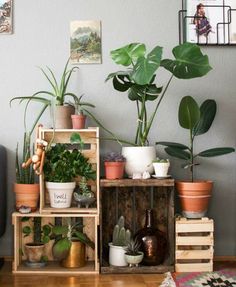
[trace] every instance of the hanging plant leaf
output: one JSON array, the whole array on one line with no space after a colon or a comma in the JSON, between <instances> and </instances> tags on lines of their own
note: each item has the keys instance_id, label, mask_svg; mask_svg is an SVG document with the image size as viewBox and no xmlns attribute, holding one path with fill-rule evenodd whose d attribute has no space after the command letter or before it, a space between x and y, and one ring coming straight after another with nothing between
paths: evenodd
<instances>
[{"instance_id":1,"label":"hanging plant leaf","mask_svg":"<svg viewBox=\"0 0 236 287\"><path fill-rule=\"evenodd\" d=\"M187 96L182 98L179 108L179 115L178 113L179 118L179 122L180 126L186 129L192 130L193 128L198 122L200 118L200 110L197 103L196 102L191 96Z\"/></svg>"}]
</instances>

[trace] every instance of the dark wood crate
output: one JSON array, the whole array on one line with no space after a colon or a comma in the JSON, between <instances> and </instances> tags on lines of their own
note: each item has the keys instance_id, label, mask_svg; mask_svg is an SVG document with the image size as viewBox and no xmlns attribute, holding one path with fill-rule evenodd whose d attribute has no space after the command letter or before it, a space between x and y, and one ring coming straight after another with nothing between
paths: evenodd
<instances>
[{"instance_id":1,"label":"dark wood crate","mask_svg":"<svg viewBox=\"0 0 236 287\"><path fill-rule=\"evenodd\" d=\"M120 180L106 180L104 179L100 181L101 191L101 201L102 211L100 214L100 220L101 232L100 236L101 260L101 273L162 273L174 270L174 213L174 179L160 180L155 179L143 180L124 179ZM133 234L144 226L145 220L145 210L152 207L154 214L155 226L166 234L168 245L168 251L164 262L162 265L147 267L148 266L132 267L119 267L109 266L108 262L109 250L108 243L112 241L112 236L113 228L122 214L125 218L125 227L130 229Z\"/></svg>"}]
</instances>

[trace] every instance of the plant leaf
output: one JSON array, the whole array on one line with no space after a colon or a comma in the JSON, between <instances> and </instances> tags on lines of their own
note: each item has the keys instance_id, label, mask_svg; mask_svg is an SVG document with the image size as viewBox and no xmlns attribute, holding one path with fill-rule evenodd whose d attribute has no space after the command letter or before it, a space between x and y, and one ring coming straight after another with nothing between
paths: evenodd
<instances>
[{"instance_id":1,"label":"plant leaf","mask_svg":"<svg viewBox=\"0 0 236 287\"><path fill-rule=\"evenodd\" d=\"M66 226L62 226L56 225L58 226L54 226L52 229L52 233L56 235L67 235L68 231L68 227Z\"/></svg>"},{"instance_id":2,"label":"plant leaf","mask_svg":"<svg viewBox=\"0 0 236 287\"><path fill-rule=\"evenodd\" d=\"M185 43L175 47L172 51L175 58L175 60L166 59L161 61L161 66L169 71L176 77L182 79L188 79L205 76L212 68L209 64L208 56L201 53L200 47L195 44L191 43Z\"/></svg>"},{"instance_id":3,"label":"plant leaf","mask_svg":"<svg viewBox=\"0 0 236 287\"><path fill-rule=\"evenodd\" d=\"M192 130L193 128L198 122L200 118L200 110L197 103L196 102L191 96L186 96L182 98L179 108L179 115L178 113L179 118L179 122L180 126L186 129Z\"/></svg>"},{"instance_id":4,"label":"plant leaf","mask_svg":"<svg viewBox=\"0 0 236 287\"><path fill-rule=\"evenodd\" d=\"M125 92L126 91L130 88L131 84L132 83L127 82L124 80L125 76L114 76L113 81L113 87L117 90L121 92Z\"/></svg>"},{"instance_id":5,"label":"plant leaf","mask_svg":"<svg viewBox=\"0 0 236 287\"><path fill-rule=\"evenodd\" d=\"M150 84L153 78L154 74L159 67L161 62L162 52L162 47L157 46L145 57L143 56L138 58L137 63L135 64L133 73L131 75L132 80L134 80L136 84L143 85Z\"/></svg>"},{"instance_id":6,"label":"plant leaf","mask_svg":"<svg viewBox=\"0 0 236 287\"><path fill-rule=\"evenodd\" d=\"M203 134L207 132L211 126L213 121L215 117L217 106L215 100L207 100L203 102L203 103L200 107L200 118L198 122L194 127L193 130L193 134L197 136Z\"/></svg>"},{"instance_id":7,"label":"plant leaf","mask_svg":"<svg viewBox=\"0 0 236 287\"><path fill-rule=\"evenodd\" d=\"M180 159L189 160L190 158L190 153L182 149L177 148L173 147L166 147L165 149L166 153L173 157L179 158Z\"/></svg>"},{"instance_id":8,"label":"plant leaf","mask_svg":"<svg viewBox=\"0 0 236 287\"><path fill-rule=\"evenodd\" d=\"M176 148L184 150L188 149L189 151L189 147L185 145L179 143L171 142L156 142L157 146L159 143L159 145L163 145L164 146Z\"/></svg>"},{"instance_id":9,"label":"plant leaf","mask_svg":"<svg viewBox=\"0 0 236 287\"><path fill-rule=\"evenodd\" d=\"M67 257L68 254L71 247L71 241L68 240L68 238L63 238L58 241L53 245L52 252L55 259L60 260L61 260Z\"/></svg>"},{"instance_id":10,"label":"plant leaf","mask_svg":"<svg viewBox=\"0 0 236 287\"><path fill-rule=\"evenodd\" d=\"M32 231L31 227L29 226L24 226L22 230L22 231L25 236L29 236Z\"/></svg>"},{"instance_id":11,"label":"plant leaf","mask_svg":"<svg viewBox=\"0 0 236 287\"><path fill-rule=\"evenodd\" d=\"M195 156L206 157L212 157L219 156L234 152L235 150L234 148L230 147L220 147L218 148L214 148L206 150L201 152L197 155Z\"/></svg>"}]
</instances>

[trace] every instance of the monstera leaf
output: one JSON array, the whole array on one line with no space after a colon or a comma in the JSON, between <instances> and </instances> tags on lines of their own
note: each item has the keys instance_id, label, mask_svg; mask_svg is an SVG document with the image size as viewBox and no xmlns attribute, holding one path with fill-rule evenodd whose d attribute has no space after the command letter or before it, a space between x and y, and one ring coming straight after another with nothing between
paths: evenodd
<instances>
[{"instance_id":1,"label":"monstera leaf","mask_svg":"<svg viewBox=\"0 0 236 287\"><path fill-rule=\"evenodd\" d=\"M192 130L194 127L198 122L200 118L200 110L197 103L196 102L191 96L187 96L182 98L179 108L179 122L181 126L182 127L186 129Z\"/></svg>"},{"instance_id":2,"label":"monstera leaf","mask_svg":"<svg viewBox=\"0 0 236 287\"><path fill-rule=\"evenodd\" d=\"M168 59L162 60L161 65L163 67L172 73L176 77L182 79L188 79L205 76L212 68L209 64L208 55L203 55L200 49L197 45L190 43L185 43L178 46L173 49L173 53L175 60Z\"/></svg>"}]
</instances>

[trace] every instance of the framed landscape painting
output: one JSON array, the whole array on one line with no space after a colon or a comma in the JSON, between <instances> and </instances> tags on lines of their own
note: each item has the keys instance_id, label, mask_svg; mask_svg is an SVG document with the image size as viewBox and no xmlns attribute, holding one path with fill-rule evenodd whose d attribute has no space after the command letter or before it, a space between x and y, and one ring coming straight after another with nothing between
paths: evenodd
<instances>
[{"instance_id":1,"label":"framed landscape painting","mask_svg":"<svg viewBox=\"0 0 236 287\"><path fill-rule=\"evenodd\" d=\"M79 64L99 64L102 62L101 47L101 21L72 21L70 24L70 54L72 63Z\"/></svg>"},{"instance_id":2,"label":"framed landscape painting","mask_svg":"<svg viewBox=\"0 0 236 287\"><path fill-rule=\"evenodd\" d=\"M0 34L12 34L12 8L13 0L0 0Z\"/></svg>"},{"instance_id":3,"label":"framed landscape painting","mask_svg":"<svg viewBox=\"0 0 236 287\"><path fill-rule=\"evenodd\" d=\"M186 41L194 43L203 44L220 44L218 45L227 44L236 44L236 0L186 0L186 14L185 18L186 36Z\"/></svg>"}]
</instances>

